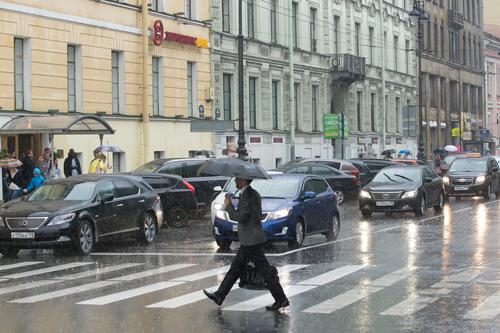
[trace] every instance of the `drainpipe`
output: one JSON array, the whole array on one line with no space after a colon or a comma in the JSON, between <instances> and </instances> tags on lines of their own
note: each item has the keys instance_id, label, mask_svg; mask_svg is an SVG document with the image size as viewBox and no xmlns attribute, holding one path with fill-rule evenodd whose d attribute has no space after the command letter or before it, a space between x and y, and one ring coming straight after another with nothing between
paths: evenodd
<instances>
[{"instance_id":1,"label":"drainpipe","mask_svg":"<svg viewBox=\"0 0 500 333\"><path fill-rule=\"evenodd\" d=\"M149 120L150 120L148 105L148 72L149 68L148 63L148 40L149 34L148 25L149 21L148 16L148 10L149 0L142 0L141 10L142 36L142 107L142 131L143 135L142 142L142 153L140 159L142 163L146 163L150 158Z\"/></svg>"},{"instance_id":2,"label":"drainpipe","mask_svg":"<svg viewBox=\"0 0 500 333\"><path fill-rule=\"evenodd\" d=\"M380 33L380 39L384 46L380 48L381 68L381 72L382 88L381 90L382 94L381 98L382 98L382 141L380 145L380 150L381 152L385 150L386 138L386 130L387 132L386 123L386 102L385 104L386 89L385 74L386 76L385 57L385 41L384 36L383 13L383 1L379 0L379 11Z\"/></svg>"},{"instance_id":3,"label":"drainpipe","mask_svg":"<svg viewBox=\"0 0 500 333\"><path fill-rule=\"evenodd\" d=\"M290 130L290 160L295 160L295 121L296 123L295 115L296 109L295 111L294 94L295 93L294 86L294 51L293 20L293 16L289 15L288 25L289 35L289 60L290 82L289 88L290 118L290 124L289 122ZM292 13L293 9L293 0L289 0L289 12Z\"/></svg>"}]
</instances>

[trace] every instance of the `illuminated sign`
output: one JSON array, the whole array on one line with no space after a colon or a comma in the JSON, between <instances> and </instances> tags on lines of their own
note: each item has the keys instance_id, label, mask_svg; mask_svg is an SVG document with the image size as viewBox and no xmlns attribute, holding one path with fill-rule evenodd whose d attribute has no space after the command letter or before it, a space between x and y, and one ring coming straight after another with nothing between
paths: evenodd
<instances>
[{"instance_id":1,"label":"illuminated sign","mask_svg":"<svg viewBox=\"0 0 500 333\"><path fill-rule=\"evenodd\" d=\"M172 32L165 32L163 26L162 20L158 20L153 23L153 28L152 39L155 46L161 46L162 40L184 44L195 46L201 48L208 48L209 45L208 40L198 37L194 37L180 34Z\"/></svg>"}]
</instances>

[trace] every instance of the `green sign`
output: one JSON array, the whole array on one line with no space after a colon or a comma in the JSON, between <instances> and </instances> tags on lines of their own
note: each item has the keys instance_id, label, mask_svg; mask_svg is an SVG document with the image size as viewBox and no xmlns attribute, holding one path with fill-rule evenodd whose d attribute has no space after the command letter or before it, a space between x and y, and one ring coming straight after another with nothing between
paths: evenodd
<instances>
[{"instance_id":1,"label":"green sign","mask_svg":"<svg viewBox=\"0 0 500 333\"><path fill-rule=\"evenodd\" d=\"M343 137L341 135L342 131L342 127L341 123L342 115L340 114L323 114L323 130L325 139L339 139ZM348 130L347 117L344 117L344 138L347 138L349 132Z\"/></svg>"}]
</instances>

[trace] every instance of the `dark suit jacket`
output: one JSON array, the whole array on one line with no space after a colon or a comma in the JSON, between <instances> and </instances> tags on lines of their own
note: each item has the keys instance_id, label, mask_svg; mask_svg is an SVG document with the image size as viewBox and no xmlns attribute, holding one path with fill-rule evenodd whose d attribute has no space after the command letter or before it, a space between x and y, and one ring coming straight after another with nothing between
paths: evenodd
<instances>
[{"instance_id":1,"label":"dark suit jacket","mask_svg":"<svg viewBox=\"0 0 500 333\"><path fill-rule=\"evenodd\" d=\"M72 174L72 158L68 157L67 157L64 162L64 171L65 177L70 177ZM81 175L82 173L80 162L75 156L76 165L76 169L78 173L78 175Z\"/></svg>"},{"instance_id":2,"label":"dark suit jacket","mask_svg":"<svg viewBox=\"0 0 500 333\"><path fill-rule=\"evenodd\" d=\"M231 204L226 207L226 209L231 219L238 222L238 238L242 246L249 246L261 244L267 241L267 237L262 228L261 221L262 210L261 205L261 198L258 192L249 186L243 191L239 199L238 208L237 210Z\"/></svg>"}]
</instances>

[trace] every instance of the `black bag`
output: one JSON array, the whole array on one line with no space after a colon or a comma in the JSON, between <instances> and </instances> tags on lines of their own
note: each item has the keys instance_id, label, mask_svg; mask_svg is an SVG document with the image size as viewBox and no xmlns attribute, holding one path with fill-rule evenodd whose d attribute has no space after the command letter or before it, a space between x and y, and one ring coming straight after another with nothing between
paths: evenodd
<instances>
[{"instance_id":1,"label":"black bag","mask_svg":"<svg viewBox=\"0 0 500 333\"><path fill-rule=\"evenodd\" d=\"M241 276L240 275L239 287L252 290L262 290L269 289L264 280L263 276L255 267L253 262L249 261L246 265ZM271 266L273 270L275 275L279 274L275 266Z\"/></svg>"}]
</instances>

